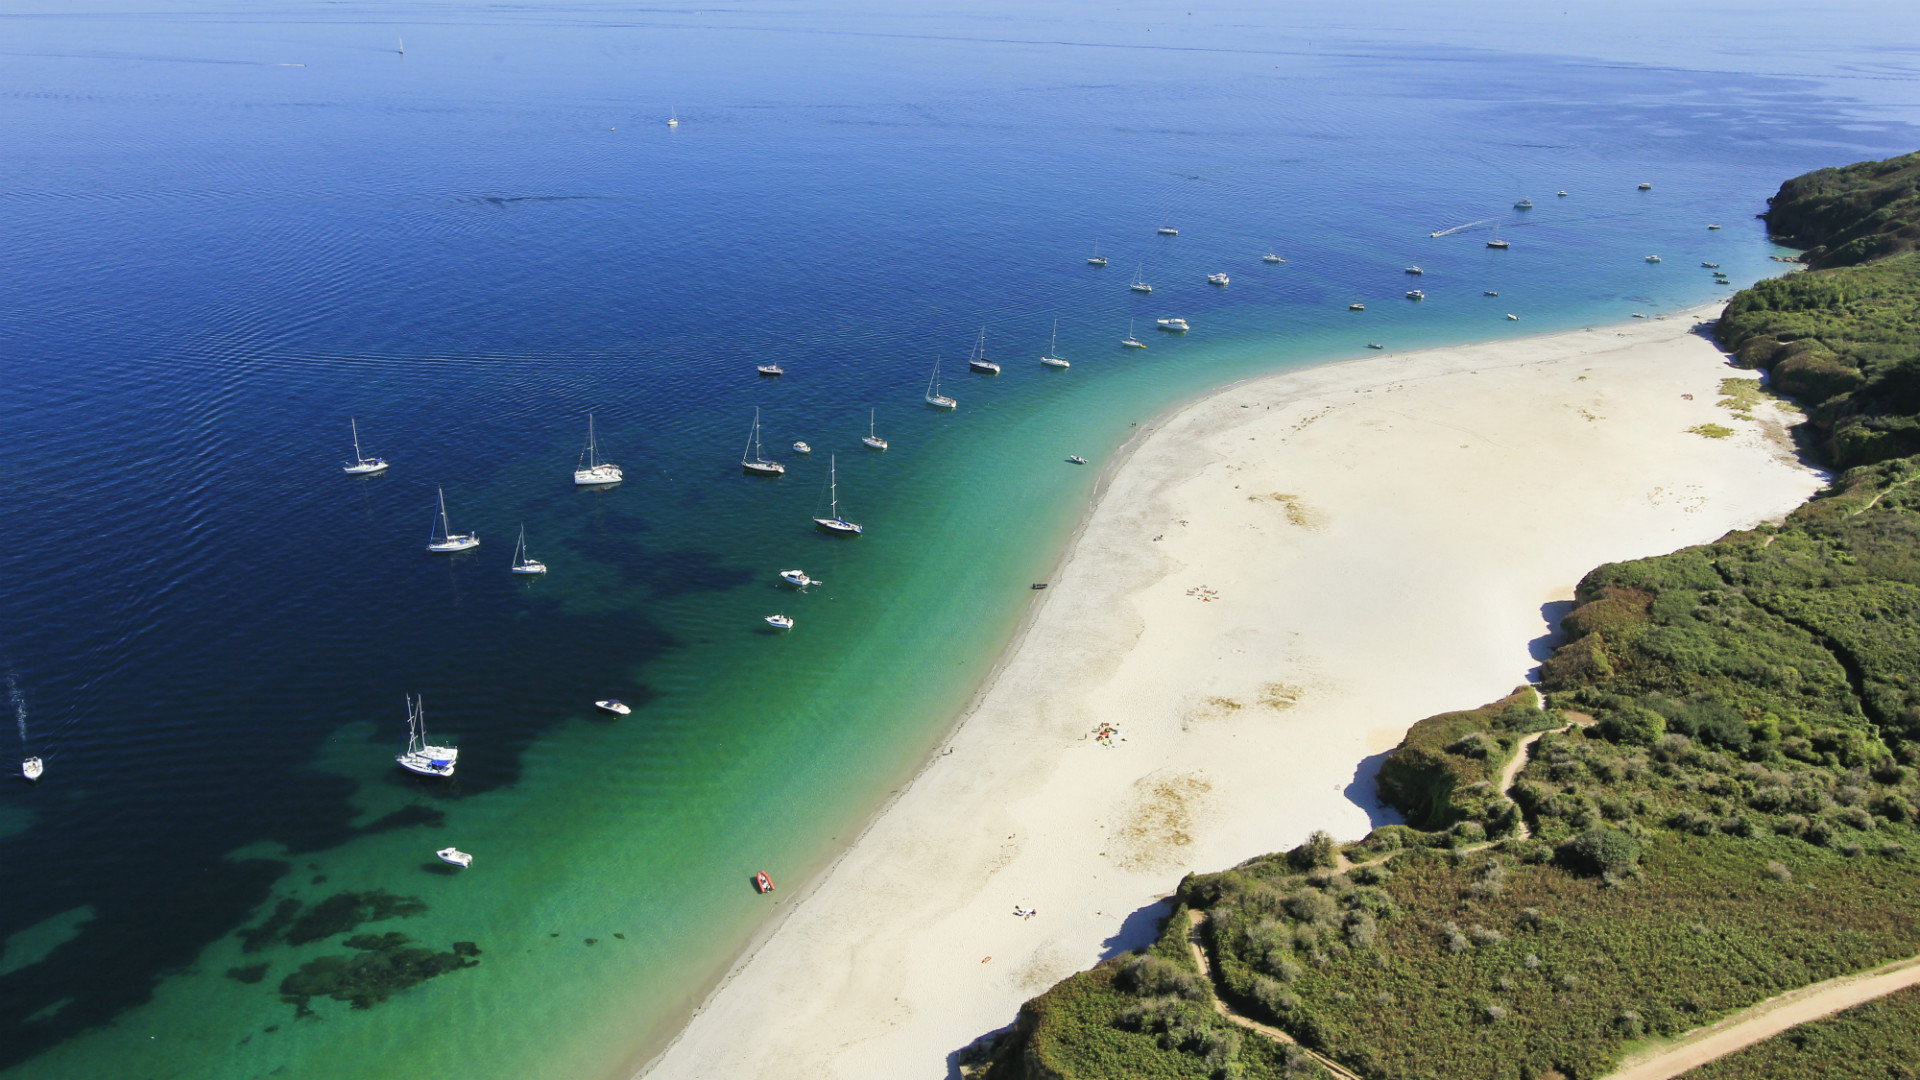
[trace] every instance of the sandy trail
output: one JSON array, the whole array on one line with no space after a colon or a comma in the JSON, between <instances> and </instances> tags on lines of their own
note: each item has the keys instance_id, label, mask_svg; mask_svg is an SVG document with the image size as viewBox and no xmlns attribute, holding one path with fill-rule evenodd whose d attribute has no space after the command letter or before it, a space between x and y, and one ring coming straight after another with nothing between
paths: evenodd
<instances>
[{"instance_id":1,"label":"sandy trail","mask_svg":"<svg viewBox=\"0 0 1920 1080\"><path fill-rule=\"evenodd\" d=\"M1110 484L1019 639L936 756L735 968L650 1070L653 1078L944 1078L953 1052L1012 1021L1021 1002L1117 950L1145 943L1183 871L1222 869L1257 854L1288 849L1318 828L1348 840L1391 818L1371 790L1374 764L1418 718L1503 697L1527 669L1580 576L1601 562L1662 553L1785 514L1821 485L1786 449L1778 420L1738 422L1717 406L1720 379L1737 374L1685 316L1602 329L1330 364L1237 384L1153 422ZM1733 438L1707 439L1686 430L1709 421L1736 427ZM1094 738L1101 723L1118 725L1116 738Z\"/></svg>"}]
</instances>

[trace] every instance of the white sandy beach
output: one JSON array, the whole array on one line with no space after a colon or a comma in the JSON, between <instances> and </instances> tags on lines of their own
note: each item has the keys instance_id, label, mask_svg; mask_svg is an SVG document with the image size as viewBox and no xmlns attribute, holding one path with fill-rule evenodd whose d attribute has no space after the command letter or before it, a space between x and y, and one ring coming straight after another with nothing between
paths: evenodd
<instances>
[{"instance_id":1,"label":"white sandy beach","mask_svg":"<svg viewBox=\"0 0 1920 1080\"><path fill-rule=\"evenodd\" d=\"M728 978L648 1072L649 1078L945 1078L953 1051L1014 1019L1019 1003L1151 929L1148 909L1190 870L1213 870L1293 845L1319 827L1344 840L1364 835L1377 811L1367 760L1392 747L1415 720L1501 697L1538 663L1529 650L1587 570L1603 562L1662 553L1783 515L1820 487L1821 477L1795 463L1777 415L1743 422L1716 405L1720 379L1740 375L1694 327L1705 310L1665 320L1334 364L1239 384L1158 421L1115 475L1029 625L947 745ZM1686 430L1709 421L1736 429L1733 437L1711 440ZM1091 736L1103 720L1120 729L1110 748Z\"/></svg>"}]
</instances>

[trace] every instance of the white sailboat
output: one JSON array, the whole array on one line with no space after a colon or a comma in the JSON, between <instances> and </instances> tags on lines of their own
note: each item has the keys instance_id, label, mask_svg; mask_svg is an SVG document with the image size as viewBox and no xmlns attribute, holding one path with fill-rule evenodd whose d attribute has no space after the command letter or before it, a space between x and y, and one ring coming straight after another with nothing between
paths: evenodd
<instances>
[{"instance_id":1,"label":"white sailboat","mask_svg":"<svg viewBox=\"0 0 1920 1080\"><path fill-rule=\"evenodd\" d=\"M512 572L516 574L538 575L547 573L547 567L544 563L532 559L526 547L525 531L523 523L518 539L511 568Z\"/></svg>"},{"instance_id":2,"label":"white sailboat","mask_svg":"<svg viewBox=\"0 0 1920 1080\"><path fill-rule=\"evenodd\" d=\"M1001 371L1000 364L987 359L984 349L984 327L982 327L977 343L969 358L969 371L998 375Z\"/></svg>"},{"instance_id":3,"label":"white sailboat","mask_svg":"<svg viewBox=\"0 0 1920 1080\"><path fill-rule=\"evenodd\" d=\"M875 430L875 410L870 409L870 426L869 435L862 438L862 443L872 449L884 451L890 446L887 440L878 436Z\"/></svg>"},{"instance_id":4,"label":"white sailboat","mask_svg":"<svg viewBox=\"0 0 1920 1080\"><path fill-rule=\"evenodd\" d=\"M784 474L785 466L781 463L766 460L762 453L759 434L760 426L760 412L756 407L753 425L741 460L742 469L746 472L761 475L776 476Z\"/></svg>"},{"instance_id":5,"label":"white sailboat","mask_svg":"<svg viewBox=\"0 0 1920 1080\"><path fill-rule=\"evenodd\" d=\"M408 698L407 703L409 730L407 750L395 759L402 767L417 774L450 778L454 774L459 751L457 747L428 744L424 721L423 698Z\"/></svg>"},{"instance_id":6,"label":"white sailboat","mask_svg":"<svg viewBox=\"0 0 1920 1080\"><path fill-rule=\"evenodd\" d=\"M44 763L40 757L35 756L24 759L22 766L22 776L29 781L37 781L42 775L44 771Z\"/></svg>"},{"instance_id":7,"label":"white sailboat","mask_svg":"<svg viewBox=\"0 0 1920 1080\"><path fill-rule=\"evenodd\" d=\"M813 519L818 527L834 534L856 536L863 533L863 526L846 520L840 516L837 507L837 472L834 458L830 456L830 511L828 517L817 517Z\"/></svg>"},{"instance_id":8,"label":"white sailboat","mask_svg":"<svg viewBox=\"0 0 1920 1080\"><path fill-rule=\"evenodd\" d=\"M1143 279L1143 269L1144 265L1143 262L1137 267L1136 276L1136 280L1128 287L1133 291L1141 293L1151 293L1153 287L1149 284L1145 283Z\"/></svg>"},{"instance_id":9,"label":"white sailboat","mask_svg":"<svg viewBox=\"0 0 1920 1080\"><path fill-rule=\"evenodd\" d=\"M452 553L468 550L478 546L480 542L476 533L458 534L451 532L445 505L443 489L438 489L439 509L427 549L431 553Z\"/></svg>"},{"instance_id":10,"label":"white sailboat","mask_svg":"<svg viewBox=\"0 0 1920 1080\"><path fill-rule=\"evenodd\" d=\"M1057 349L1057 329L1058 323L1057 318L1054 323L1051 343L1048 351L1040 358L1040 362L1045 365L1058 368L1066 368L1070 367L1069 361L1056 355Z\"/></svg>"},{"instance_id":11,"label":"white sailboat","mask_svg":"<svg viewBox=\"0 0 1920 1080\"><path fill-rule=\"evenodd\" d=\"M589 436L574 473L574 481L577 486L589 486L619 483L623 478L623 473L619 466L610 462L602 462L597 457L597 441L595 431L594 414L589 414Z\"/></svg>"},{"instance_id":12,"label":"white sailboat","mask_svg":"<svg viewBox=\"0 0 1920 1080\"><path fill-rule=\"evenodd\" d=\"M390 466L384 459L378 457L368 458L363 455L357 436L357 419L350 419L355 452L355 459L353 463L343 465L344 473L351 475L373 475L384 473Z\"/></svg>"},{"instance_id":13,"label":"white sailboat","mask_svg":"<svg viewBox=\"0 0 1920 1080\"><path fill-rule=\"evenodd\" d=\"M1108 264L1108 260L1099 254L1097 240L1094 242L1094 254L1087 259L1087 264L1098 267L1104 267Z\"/></svg>"},{"instance_id":14,"label":"white sailboat","mask_svg":"<svg viewBox=\"0 0 1920 1080\"><path fill-rule=\"evenodd\" d=\"M924 398L927 404L946 409L956 409L958 403L956 399L945 395L940 390L939 379L940 361L936 356L927 391Z\"/></svg>"},{"instance_id":15,"label":"white sailboat","mask_svg":"<svg viewBox=\"0 0 1920 1080\"><path fill-rule=\"evenodd\" d=\"M677 106L670 109L670 115L666 125L670 128L676 128L679 124L677 117Z\"/></svg>"},{"instance_id":16,"label":"white sailboat","mask_svg":"<svg viewBox=\"0 0 1920 1080\"><path fill-rule=\"evenodd\" d=\"M1130 319L1128 335L1121 343L1124 348L1144 349L1148 346L1135 338L1133 330L1133 320Z\"/></svg>"}]
</instances>

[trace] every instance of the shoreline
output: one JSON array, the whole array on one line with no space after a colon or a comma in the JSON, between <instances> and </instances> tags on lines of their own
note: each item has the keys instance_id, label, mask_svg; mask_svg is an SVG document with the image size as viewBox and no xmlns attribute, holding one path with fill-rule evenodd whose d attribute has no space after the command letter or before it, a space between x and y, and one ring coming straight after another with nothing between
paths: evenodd
<instances>
[{"instance_id":1,"label":"shoreline","mask_svg":"<svg viewBox=\"0 0 1920 1080\"><path fill-rule=\"evenodd\" d=\"M1137 601L1198 560L1214 575L1301 553L1320 534L1350 532L1342 499L1273 492L1268 517L1178 536L1162 531L1140 552L1108 550L1117 533L1143 542L1146 511L1166 531L1220 509L1213 501L1179 504L1206 473L1274 471L1276 454L1235 466L1213 441L1281 415L1298 423L1257 428L1273 444L1308 443L1341 425L1317 423L1375 392L1444 399L1370 417L1362 426L1455 427L1459 382L1482 373L1524 383L1531 369L1613 361L1654 382L1690 379L1689 419L1726 420L1715 404L1719 377L1744 377L1696 329L1718 303L1655 320L1412 352L1364 355L1231 382L1158 410L1112 455L1050 572L994 663L923 763L875 809L852 840L761 927L675 1035L635 1075L717 1077L777 1067L810 1076L947 1075L950 1057L977 1036L1011 1023L1020 1001L1150 934L1159 903L1186 869L1215 869L1292 844L1315 827L1357 836L1382 820L1367 782L1371 763L1419 718L1496 697L1537 663L1523 648L1483 698L1430 689L1428 712L1370 712L1321 650L1283 650L1279 659L1222 663L1211 679L1195 679L1207 663L1198 656L1115 696L1115 675L1156 665L1133 655L1151 638L1179 649L1189 635L1164 632L1191 621L1159 597L1151 619ZM1746 492L1709 518L1700 485L1655 486L1648 500L1694 526L1685 539L1585 562L1540 605L1536 626L1551 631L1578 575L1600 562L1669 550L1785 514L1820 486L1820 477L1797 463L1778 418L1719 442L1735 473L1767 472L1769 492ZM1306 784L1262 796L1260 779L1231 775L1250 758L1272 762ZM1711 451L1713 442L1674 426L1627 435L1630 445L1659 436L1681 451ZM1661 371L1644 356L1653 347L1692 355L1684 376ZM1367 639L1365 618L1326 633L1310 620L1290 634ZM1120 723L1111 752L1097 746L1082 720ZM1177 603L1237 603L1198 581ZM943 929L982 943L972 972ZM1386 725L1362 731L1338 723L1343 706ZM1353 533L1319 567L1337 571L1352 558ZM1251 664L1278 681L1224 687ZM1140 762L1127 737L1164 749L1173 756ZM1157 690L1161 708L1142 718L1120 716ZM1078 661L1095 668L1100 687L1074 689ZM1393 454L1369 440L1341 448L1376 458ZM1054 917L1044 924L1007 914L1021 904ZM1636 465L1665 464L1688 480L1664 447ZM1583 501L1606 519L1612 492ZM1239 543L1240 525L1279 543ZM1062 830L1052 822L1076 810L1086 821ZM1296 451L1281 451L1277 471L1295 471ZM1604 427L1607 418L1580 407L1581 423ZM1274 817L1284 824L1249 830L1245 819ZM1441 604L1437 615L1466 617L1472 608ZM1268 753L1228 745L1246 733ZM1095 581L1081 581L1085 561L1097 562ZM1013 714L1039 712L1039 731Z\"/></svg>"}]
</instances>

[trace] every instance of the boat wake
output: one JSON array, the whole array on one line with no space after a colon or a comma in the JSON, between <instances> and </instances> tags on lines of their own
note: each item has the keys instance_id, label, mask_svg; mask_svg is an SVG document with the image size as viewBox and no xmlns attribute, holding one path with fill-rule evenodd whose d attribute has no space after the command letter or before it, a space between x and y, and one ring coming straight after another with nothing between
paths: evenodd
<instances>
[{"instance_id":1,"label":"boat wake","mask_svg":"<svg viewBox=\"0 0 1920 1080\"><path fill-rule=\"evenodd\" d=\"M24 745L27 739L27 723L28 711L24 694L19 686L17 676L10 673L7 678L9 697L14 710L19 740Z\"/></svg>"},{"instance_id":2,"label":"boat wake","mask_svg":"<svg viewBox=\"0 0 1920 1080\"><path fill-rule=\"evenodd\" d=\"M1431 232L1429 237L1442 237L1455 233L1484 226L1495 224L1500 219L1484 219Z\"/></svg>"}]
</instances>

